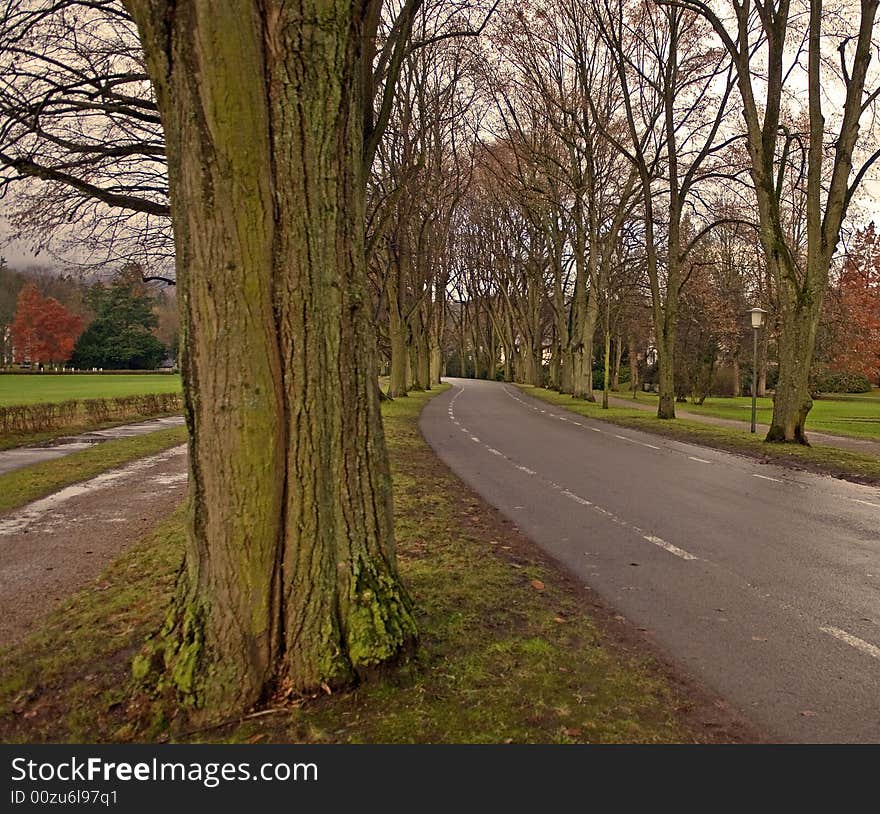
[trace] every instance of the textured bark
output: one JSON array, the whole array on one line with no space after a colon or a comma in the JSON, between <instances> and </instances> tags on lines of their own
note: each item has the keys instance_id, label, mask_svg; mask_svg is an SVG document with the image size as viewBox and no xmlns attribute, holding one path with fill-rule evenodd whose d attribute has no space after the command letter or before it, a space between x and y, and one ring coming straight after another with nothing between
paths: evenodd
<instances>
[{"instance_id":1,"label":"textured bark","mask_svg":"<svg viewBox=\"0 0 880 814\"><path fill-rule=\"evenodd\" d=\"M172 211L185 336L182 364L190 439L191 491L186 563L172 611L153 654L162 656L163 681L209 712L244 709L277 690L306 691L343 684L405 652L416 634L410 602L397 577L392 532L390 476L378 408L373 340L365 308L362 60L364 21L375 9L332 0L288 4L237 0L216 3L127 0L138 25L167 138Z\"/></svg>"}]
</instances>

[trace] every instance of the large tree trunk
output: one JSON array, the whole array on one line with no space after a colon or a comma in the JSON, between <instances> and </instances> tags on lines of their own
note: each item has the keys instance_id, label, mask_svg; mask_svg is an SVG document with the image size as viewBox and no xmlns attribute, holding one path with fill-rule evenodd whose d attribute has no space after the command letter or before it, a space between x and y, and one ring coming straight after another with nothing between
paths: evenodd
<instances>
[{"instance_id":1,"label":"large tree trunk","mask_svg":"<svg viewBox=\"0 0 880 814\"><path fill-rule=\"evenodd\" d=\"M794 442L806 444L805 425L806 418L813 404L809 389L809 375L821 309L821 294L815 294L813 299L788 295L783 285L779 298L780 333L777 344L779 375L775 391L773 414L766 440L773 442Z\"/></svg>"},{"instance_id":2,"label":"large tree trunk","mask_svg":"<svg viewBox=\"0 0 880 814\"><path fill-rule=\"evenodd\" d=\"M138 25L167 138L177 269L186 336L182 366L190 441L190 505L186 560L171 613L154 650L152 664L190 702L224 714L246 708L277 691L303 691L343 684L403 653L416 635L411 605L398 579L393 545L390 480L375 383L374 343L368 323L363 236L364 217L362 67L365 19L377 9L339 1L282 5L246 0L211 3L126 0Z\"/></svg>"}]
</instances>

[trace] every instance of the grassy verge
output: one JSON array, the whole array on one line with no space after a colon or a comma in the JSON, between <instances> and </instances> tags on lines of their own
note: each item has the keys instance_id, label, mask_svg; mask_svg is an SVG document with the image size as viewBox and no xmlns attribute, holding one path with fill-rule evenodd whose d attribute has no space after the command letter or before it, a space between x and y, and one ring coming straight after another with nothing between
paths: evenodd
<instances>
[{"instance_id":1,"label":"grassy verge","mask_svg":"<svg viewBox=\"0 0 880 814\"><path fill-rule=\"evenodd\" d=\"M0 512L5 512L54 492L68 485L85 480L107 470L185 442L187 435L186 427L174 427L139 436L102 442L91 447L60 458L25 467L0 475Z\"/></svg>"},{"instance_id":2,"label":"grassy verge","mask_svg":"<svg viewBox=\"0 0 880 814\"><path fill-rule=\"evenodd\" d=\"M138 423L149 420L179 413L158 413L154 415L147 415L126 419L120 419L109 421L79 421L50 431L35 433L0 433L0 451L26 446L36 446L50 442L60 438L124 425Z\"/></svg>"},{"instance_id":3,"label":"grassy verge","mask_svg":"<svg viewBox=\"0 0 880 814\"><path fill-rule=\"evenodd\" d=\"M816 444L810 447L795 445L765 444L760 435L752 435L747 428L743 430L728 427L711 425L681 418L670 421L660 420L651 412L634 408L614 407L604 410L596 403L574 400L571 396L545 389L517 384L524 393L583 416L651 433L753 457L762 461L835 476L863 483L880 483L880 460L875 456Z\"/></svg>"},{"instance_id":4,"label":"grassy verge","mask_svg":"<svg viewBox=\"0 0 880 814\"><path fill-rule=\"evenodd\" d=\"M372 681L348 692L302 700L298 705L208 731L186 733L186 722L137 692L130 679L130 660L147 634L160 623L181 555L183 518L178 512L151 536L123 554L91 588L73 597L24 643L0 657L0 741L195 740L250 742L634 742L728 740L742 737L713 701L693 700L659 664L606 633L606 623L594 621L600 610L579 585L542 558L501 516L485 505L440 463L418 433L417 416L431 394L415 394L382 406L392 460L400 570L417 604L422 640L417 656L391 678Z\"/></svg>"},{"instance_id":5,"label":"grassy verge","mask_svg":"<svg viewBox=\"0 0 880 814\"><path fill-rule=\"evenodd\" d=\"M860 394L856 396L828 394L816 399L807 419L807 432L822 432L844 436L874 440L880 440L880 399L869 394ZM751 397L726 398L713 397L708 399L701 405L689 403L680 405L682 411L702 415L740 421L746 424L751 419ZM757 423L769 424L772 417L773 401L769 398L759 398L756 405ZM658 396L652 393L639 393L640 401L656 404ZM614 395L627 398L627 392Z\"/></svg>"}]
</instances>

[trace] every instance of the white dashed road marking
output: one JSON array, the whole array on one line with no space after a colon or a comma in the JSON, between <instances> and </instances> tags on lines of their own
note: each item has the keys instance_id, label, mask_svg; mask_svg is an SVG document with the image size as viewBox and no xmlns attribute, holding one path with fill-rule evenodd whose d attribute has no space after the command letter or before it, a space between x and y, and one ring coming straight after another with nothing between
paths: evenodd
<instances>
[{"instance_id":1,"label":"white dashed road marking","mask_svg":"<svg viewBox=\"0 0 880 814\"><path fill-rule=\"evenodd\" d=\"M505 460L517 469L531 476L536 476L553 489L559 492L569 499L606 517L615 524L634 531L643 539L684 560L698 560L696 556L654 535L649 534L601 506L597 505L539 474L535 471L518 463L497 449L481 442L477 436L470 435L471 440L481 445L490 453ZM615 435L621 440L659 450L660 447L623 436ZM505 387L505 393L513 399L536 412L544 412L513 395ZM449 415L455 421L453 406L455 401L465 390L461 389L450 402ZM559 420L569 422L568 418L552 415ZM591 427L592 431L601 432L601 430ZM462 432L471 432L462 426ZM585 426L572 420L572 423ZM522 509L520 505L513 509Z\"/></svg>"},{"instance_id":2,"label":"white dashed road marking","mask_svg":"<svg viewBox=\"0 0 880 814\"><path fill-rule=\"evenodd\" d=\"M822 626L820 630L842 641L863 653L875 659L880 660L880 648L853 635L841 629L831 626Z\"/></svg>"},{"instance_id":3,"label":"white dashed road marking","mask_svg":"<svg viewBox=\"0 0 880 814\"><path fill-rule=\"evenodd\" d=\"M695 560L699 558L682 549L654 535L643 535L643 538L649 542L685 560Z\"/></svg>"},{"instance_id":4,"label":"white dashed road marking","mask_svg":"<svg viewBox=\"0 0 880 814\"><path fill-rule=\"evenodd\" d=\"M753 473L752 476L753 477L762 479L775 482L783 482L782 480L768 476Z\"/></svg>"}]
</instances>

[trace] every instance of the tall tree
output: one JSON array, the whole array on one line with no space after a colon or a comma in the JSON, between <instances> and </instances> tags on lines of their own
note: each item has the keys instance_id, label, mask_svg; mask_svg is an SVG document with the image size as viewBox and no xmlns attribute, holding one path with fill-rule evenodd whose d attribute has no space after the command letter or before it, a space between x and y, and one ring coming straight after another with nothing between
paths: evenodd
<instances>
[{"instance_id":1,"label":"tall tree","mask_svg":"<svg viewBox=\"0 0 880 814\"><path fill-rule=\"evenodd\" d=\"M713 227L714 216L701 205L699 189L707 180L714 183L723 172L719 157L729 141L722 136L732 84L728 55L705 47L705 25L696 14L676 7L658 8L650 4L630 4L620 0L598 0L596 19L614 59L622 92L629 139L627 145L606 128L605 133L632 162L642 187L643 221L647 272L650 284L659 377L658 418L675 418L675 368L674 355L679 302L688 277L684 264L701 237ZM708 223L689 243L685 238L685 221L697 214Z\"/></svg>"},{"instance_id":2,"label":"tall tree","mask_svg":"<svg viewBox=\"0 0 880 814\"><path fill-rule=\"evenodd\" d=\"M756 194L762 249L777 292L779 328L778 347L779 374L767 441L808 443L803 428L812 404L809 388L809 374L829 271L850 201L869 166L880 157L880 149L861 160L857 151L863 122L867 119L880 92L880 87L869 88L868 81L879 0L861 0L856 4L835 6L828 15L823 0L809 0L807 15L794 14L790 0L730 0L726 18L702 0L662 0L698 12L709 21L733 59L743 107L751 174ZM805 182L806 251L800 251L788 230L782 204L782 184L800 150L804 158L796 169ZM785 117L786 84L802 64L806 63L806 132L798 132ZM832 111L822 103L831 90L830 55L821 48L831 35L837 39L841 105ZM834 129L830 127L825 114L831 115Z\"/></svg>"},{"instance_id":3,"label":"tall tree","mask_svg":"<svg viewBox=\"0 0 880 814\"><path fill-rule=\"evenodd\" d=\"M143 61L134 23L119 0L0 0L0 194L6 195L6 211L15 234L35 248L75 253L78 262L125 262L134 258L155 267L169 264L173 254L167 190L165 147L158 113Z\"/></svg>"},{"instance_id":4,"label":"tall tree","mask_svg":"<svg viewBox=\"0 0 880 814\"><path fill-rule=\"evenodd\" d=\"M154 301L143 282L140 266L129 266L110 285L96 284L88 291L87 300L96 317L77 340L71 360L74 366L81 368L132 369L156 369L165 357L167 349L153 334L159 320L154 310Z\"/></svg>"},{"instance_id":5,"label":"tall tree","mask_svg":"<svg viewBox=\"0 0 880 814\"><path fill-rule=\"evenodd\" d=\"M392 532L390 478L375 385L374 341L369 323L364 252L365 166L371 162L373 58L381 2L355 4L333 0L289 3L231 0L219 4L126 0L137 23L166 136L178 275L184 315L182 366L190 441L191 506L186 561L173 607L152 661L186 697L211 709L244 708L274 693L337 686L400 656L417 635L410 602L397 576Z\"/></svg>"},{"instance_id":6,"label":"tall tree","mask_svg":"<svg viewBox=\"0 0 880 814\"><path fill-rule=\"evenodd\" d=\"M83 318L70 312L55 298L42 296L35 284L29 283L22 288L18 297L15 318L11 326L10 333L15 360L41 364L66 362L70 357L77 339L83 328Z\"/></svg>"},{"instance_id":7,"label":"tall tree","mask_svg":"<svg viewBox=\"0 0 880 814\"><path fill-rule=\"evenodd\" d=\"M857 232L832 291L837 319L832 328L833 342L828 361L832 369L843 371L855 371L865 375L875 384L880 383L880 238L873 222Z\"/></svg>"}]
</instances>

